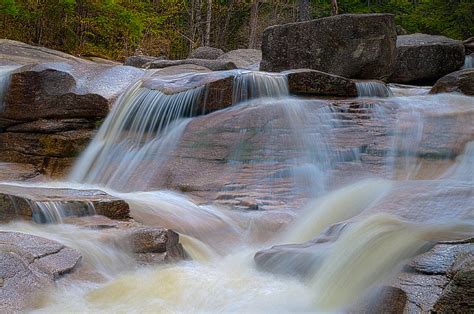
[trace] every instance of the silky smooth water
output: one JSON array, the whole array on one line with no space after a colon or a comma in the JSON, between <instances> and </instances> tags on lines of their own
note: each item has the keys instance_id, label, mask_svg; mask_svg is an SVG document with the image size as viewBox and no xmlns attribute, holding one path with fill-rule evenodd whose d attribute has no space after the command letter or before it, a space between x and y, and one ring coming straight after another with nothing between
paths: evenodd
<instances>
[{"instance_id":1,"label":"silky smooth water","mask_svg":"<svg viewBox=\"0 0 474 314\"><path fill-rule=\"evenodd\" d=\"M259 163L259 172L251 175L257 182L245 187L248 192L263 193L265 186L281 187L281 179L290 178L286 199L308 200L302 207L247 211L223 207L213 201L169 191L149 189L148 179L158 175L163 162L177 146L192 120L194 105L203 90L194 89L171 96L142 87L140 82L130 88L118 101L97 135L74 167L71 178L74 182L32 183L22 185L31 187L68 187L76 189L99 188L129 203L132 217L141 224L172 228L181 234L181 242L193 260L167 265L137 265L130 251L118 241L103 238L103 232L65 224L39 225L28 223L10 223L1 227L6 230L31 233L61 242L80 251L89 270L100 275L100 280L81 275L65 278L34 311L42 313L61 312L154 312L166 313L187 312L339 312L349 309L361 299L388 282L406 262L432 241L463 239L474 235L473 196L470 187L474 185L472 170L473 151L472 97L453 95L399 97L348 107L323 100L314 101L288 97L284 78L276 76L264 81L256 79L269 74L252 72L247 76L237 77L234 94L236 105L226 111L235 114L250 112L256 123L266 122L257 129L243 128L233 151L224 165L238 175L248 164ZM319 237L329 240L322 246L307 244L312 269L304 279L276 275L258 270L253 260L255 252L280 244L306 243ZM340 143L353 144L346 137L357 129L358 121L347 121L343 114L351 110L360 110L369 132L388 138L381 146L357 149L341 147ZM380 158L371 165L381 171L373 173L363 172L364 150L374 149ZM42 203L36 207L46 215L62 217L59 203ZM247 148L249 134L268 139L255 149ZM343 176L350 184L335 183L335 171L344 162ZM284 268L297 261L277 256L276 261ZM232 121L238 126L244 123L236 118ZM276 199L283 197L269 189ZM424 164L436 165L436 171Z\"/></svg>"}]
</instances>

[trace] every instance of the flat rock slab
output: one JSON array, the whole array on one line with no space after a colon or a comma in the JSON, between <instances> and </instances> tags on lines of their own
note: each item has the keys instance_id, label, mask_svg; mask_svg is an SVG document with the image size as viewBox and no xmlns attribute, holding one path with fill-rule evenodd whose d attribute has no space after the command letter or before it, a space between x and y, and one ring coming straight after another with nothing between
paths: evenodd
<instances>
[{"instance_id":1,"label":"flat rock slab","mask_svg":"<svg viewBox=\"0 0 474 314\"><path fill-rule=\"evenodd\" d=\"M54 281L64 275L73 271L78 265L82 257L79 252L54 241L27 234L12 232L0 232L0 313L21 311L28 307L33 305L35 297L45 289L52 286Z\"/></svg>"},{"instance_id":2,"label":"flat rock slab","mask_svg":"<svg viewBox=\"0 0 474 314\"><path fill-rule=\"evenodd\" d=\"M40 220L44 219L38 211L43 206L64 207L66 215L81 215L99 214L114 219L125 219L129 217L129 205L124 201L111 196L100 190L80 190L61 188L51 188L27 186L21 186L4 184L0 184L0 219L10 219L19 216L25 218L36 217L35 214L39 214Z\"/></svg>"}]
</instances>

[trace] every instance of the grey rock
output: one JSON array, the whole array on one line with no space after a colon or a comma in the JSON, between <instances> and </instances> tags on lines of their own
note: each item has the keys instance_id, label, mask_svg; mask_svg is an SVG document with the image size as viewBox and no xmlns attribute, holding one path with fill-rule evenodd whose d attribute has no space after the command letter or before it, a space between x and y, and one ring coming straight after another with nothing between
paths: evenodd
<instances>
[{"instance_id":1,"label":"grey rock","mask_svg":"<svg viewBox=\"0 0 474 314\"><path fill-rule=\"evenodd\" d=\"M205 67L213 71L217 71L228 70L236 69L237 67L233 62L221 60L194 59L187 59L183 60L166 60L154 61L146 64L145 67L153 69L159 69L174 66L187 64L191 64L199 66Z\"/></svg>"},{"instance_id":2,"label":"grey rock","mask_svg":"<svg viewBox=\"0 0 474 314\"><path fill-rule=\"evenodd\" d=\"M210 47L206 46L202 46L197 48L191 52L188 58L193 59L203 59L214 60L218 58L225 53L224 52L224 51L218 48Z\"/></svg>"},{"instance_id":3,"label":"grey rock","mask_svg":"<svg viewBox=\"0 0 474 314\"><path fill-rule=\"evenodd\" d=\"M0 312L12 312L23 311L32 306L40 293L46 288L52 287L54 281L71 272L78 266L82 258L80 253L59 243L32 235L13 232L6 232L0 231L0 276L1 280L0 289Z\"/></svg>"},{"instance_id":4,"label":"grey rock","mask_svg":"<svg viewBox=\"0 0 474 314\"><path fill-rule=\"evenodd\" d=\"M166 57L162 56L158 57L149 56L142 55L138 55L134 56L131 56L125 59L124 65L129 66L131 66L139 68L143 68L147 63L160 60L166 60Z\"/></svg>"},{"instance_id":5,"label":"grey rock","mask_svg":"<svg viewBox=\"0 0 474 314\"><path fill-rule=\"evenodd\" d=\"M430 92L432 94L452 92L458 92L462 93L466 95L474 95L474 68L468 68L470 69L465 69L451 73L441 78L437 81L433 87Z\"/></svg>"},{"instance_id":6,"label":"grey rock","mask_svg":"<svg viewBox=\"0 0 474 314\"><path fill-rule=\"evenodd\" d=\"M314 70L304 69L298 69L284 72L288 79L288 83L290 92L297 94L325 95L328 96L340 96L353 97L357 96L357 89L355 84L352 80L336 75Z\"/></svg>"},{"instance_id":7,"label":"grey rock","mask_svg":"<svg viewBox=\"0 0 474 314\"><path fill-rule=\"evenodd\" d=\"M392 73L396 55L396 33L393 15L385 14L347 14L324 18L304 22L287 24L269 27L264 31L262 46L262 60L260 70L278 72L291 69L308 68L351 78L370 79L387 79Z\"/></svg>"},{"instance_id":8,"label":"grey rock","mask_svg":"<svg viewBox=\"0 0 474 314\"><path fill-rule=\"evenodd\" d=\"M262 59L262 51L257 49L238 49L236 50L232 50L222 55L217 59L222 61L233 62L238 68L245 69L250 69L255 70L259 68L260 63Z\"/></svg>"},{"instance_id":9,"label":"grey rock","mask_svg":"<svg viewBox=\"0 0 474 314\"><path fill-rule=\"evenodd\" d=\"M459 69L464 65L464 47L461 41L454 40L443 36L436 36L417 33L415 34L398 36L397 41L397 56L394 71L389 80L392 82L401 83L431 84L441 77Z\"/></svg>"}]
</instances>

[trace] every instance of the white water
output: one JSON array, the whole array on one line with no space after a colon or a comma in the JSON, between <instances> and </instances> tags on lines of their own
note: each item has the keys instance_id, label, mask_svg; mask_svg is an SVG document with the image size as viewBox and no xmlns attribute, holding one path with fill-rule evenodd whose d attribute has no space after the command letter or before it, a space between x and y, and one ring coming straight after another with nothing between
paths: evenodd
<instances>
[{"instance_id":1,"label":"white water","mask_svg":"<svg viewBox=\"0 0 474 314\"><path fill-rule=\"evenodd\" d=\"M233 90L233 103L236 104L253 99L267 97L272 97L277 98L289 95L288 83L285 75L274 73L257 72L251 71L253 72L244 72L234 77Z\"/></svg>"},{"instance_id":2,"label":"white water","mask_svg":"<svg viewBox=\"0 0 474 314\"><path fill-rule=\"evenodd\" d=\"M213 205L199 205L182 195L167 191L136 191L147 184L147 175L156 176L164 155L177 144L188 120L178 120L188 113L199 91L172 97L153 91L140 89L137 85L124 95L76 167L72 176L79 182L105 185L109 193L125 200L130 204L133 217L139 222L173 228L183 234L183 243L195 260L165 266L137 267L126 250L102 241L100 232L64 225L9 224L6 229L31 233L54 239L81 251L88 265L106 277L107 281L84 280L61 283L37 312L270 312L336 311L343 310L371 291L373 287L384 283L396 272L406 259L414 255L423 245L432 240L455 239L472 235L472 225L460 226L457 221L444 219L443 225L413 224L385 214L361 216L391 193L396 182L379 179L360 181L332 192L326 183L335 162L342 159L341 152L332 149L331 144L338 139L335 131L340 125L332 120L336 117L331 108L323 107L311 115L304 109L315 104L287 97L268 101L263 106L274 106L285 114L294 136L290 144L307 149L301 157L290 158L281 151L264 148L263 156L278 164L284 161L293 165L294 177L312 190L318 190L317 198L297 213L298 219L283 234L281 230L291 219L279 223L274 211L249 212L226 210ZM386 163L392 174L401 169L402 174L389 176L395 179L415 179L421 165L411 159L414 151L423 145L426 134L456 133L460 125L470 137L472 102L470 97L441 95L434 96L398 98L394 100L399 108L394 126L395 134ZM252 261L254 252L275 244L309 241L335 224L344 223L351 222L326 250L316 252L321 255L320 263L313 277L304 282L257 271ZM472 163L472 144L468 144L451 177L471 183L469 168ZM434 129L430 119L445 115L454 117L452 122ZM280 131L276 119L267 126L273 135ZM452 142L452 137L439 137L440 144ZM261 102L253 102L248 106L262 106ZM161 110L171 112L165 115L155 114ZM143 185L133 179L137 176L144 181ZM401 166L395 157L401 155ZM125 190L129 193L118 192L111 189ZM295 215L283 211L279 214ZM272 141L281 140L277 135ZM262 186L270 181L261 181Z\"/></svg>"},{"instance_id":3,"label":"white water","mask_svg":"<svg viewBox=\"0 0 474 314\"><path fill-rule=\"evenodd\" d=\"M4 98L10 82L10 78L11 74L15 69L19 68L19 66L0 66L0 113L4 111L5 110L4 103Z\"/></svg>"},{"instance_id":4,"label":"white water","mask_svg":"<svg viewBox=\"0 0 474 314\"><path fill-rule=\"evenodd\" d=\"M356 84L357 89L359 98L360 97L392 97L393 95L392 91L390 89L385 83L376 81L357 81Z\"/></svg>"},{"instance_id":5,"label":"white water","mask_svg":"<svg viewBox=\"0 0 474 314\"><path fill-rule=\"evenodd\" d=\"M178 142L189 120L183 118L191 117L196 109L195 106L202 92L202 88L197 88L173 95L167 95L155 90L146 89L141 87L141 82L138 82L119 98L113 110L104 122L95 138L82 155L72 171L70 179L76 182L99 184L125 191L133 185L134 189L139 190L147 187L147 181L158 175L160 165L168 158L174 147ZM135 181L133 176L139 176Z\"/></svg>"},{"instance_id":6,"label":"white water","mask_svg":"<svg viewBox=\"0 0 474 314\"><path fill-rule=\"evenodd\" d=\"M463 69L474 68L474 54L470 54L465 56L465 61L463 67Z\"/></svg>"}]
</instances>

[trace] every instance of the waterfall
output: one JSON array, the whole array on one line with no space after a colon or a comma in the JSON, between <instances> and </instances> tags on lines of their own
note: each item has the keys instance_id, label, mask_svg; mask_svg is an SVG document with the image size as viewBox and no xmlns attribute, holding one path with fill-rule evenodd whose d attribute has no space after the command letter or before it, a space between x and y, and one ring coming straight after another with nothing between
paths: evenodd
<instances>
[{"instance_id":1,"label":"waterfall","mask_svg":"<svg viewBox=\"0 0 474 314\"><path fill-rule=\"evenodd\" d=\"M71 202L49 201L29 201L29 204L32 211L32 217L35 222L44 223L64 223L64 217L74 215L92 215L96 214L94 205L90 202Z\"/></svg>"},{"instance_id":2,"label":"waterfall","mask_svg":"<svg viewBox=\"0 0 474 314\"><path fill-rule=\"evenodd\" d=\"M465 61L463 67L463 69L474 68L474 53L472 53L470 54L465 56Z\"/></svg>"},{"instance_id":3,"label":"waterfall","mask_svg":"<svg viewBox=\"0 0 474 314\"><path fill-rule=\"evenodd\" d=\"M20 66L0 66L0 112L3 112L5 109L4 99L9 85L10 80L10 76L13 71L19 67Z\"/></svg>"},{"instance_id":4,"label":"waterfall","mask_svg":"<svg viewBox=\"0 0 474 314\"><path fill-rule=\"evenodd\" d=\"M272 97L276 98L289 95L288 83L286 75L261 72L242 72L234 77L233 88L233 103L235 104L252 99L266 97Z\"/></svg>"},{"instance_id":5,"label":"waterfall","mask_svg":"<svg viewBox=\"0 0 474 314\"><path fill-rule=\"evenodd\" d=\"M137 82L124 94L119 98L113 110L108 116L99 130L96 136L75 165L70 176L71 181L86 183L102 184L115 189L126 189L131 186L133 176L138 176L139 181L135 181L134 189L146 188L147 181L155 176L161 164L166 161L179 139L189 121L188 117L195 115L197 110L196 106L202 94L203 88L197 88L171 95L165 94L157 90L153 90L141 87L141 82Z\"/></svg>"},{"instance_id":6,"label":"waterfall","mask_svg":"<svg viewBox=\"0 0 474 314\"><path fill-rule=\"evenodd\" d=\"M357 81L356 83L356 87L358 92L358 96L361 97L393 97L393 94L389 87L387 87L385 83L376 81Z\"/></svg>"}]
</instances>

